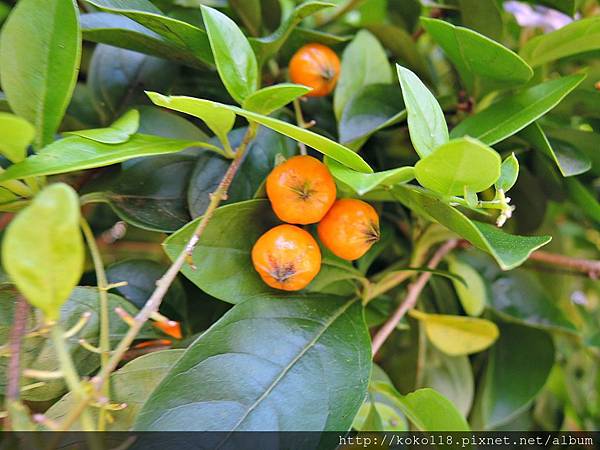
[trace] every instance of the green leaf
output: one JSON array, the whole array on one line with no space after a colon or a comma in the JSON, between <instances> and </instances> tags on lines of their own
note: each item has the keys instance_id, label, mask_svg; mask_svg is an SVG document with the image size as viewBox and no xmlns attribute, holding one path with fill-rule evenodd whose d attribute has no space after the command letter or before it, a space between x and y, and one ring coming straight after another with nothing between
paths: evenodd
<instances>
[{"instance_id":1,"label":"green leaf","mask_svg":"<svg viewBox=\"0 0 600 450\"><path fill-rule=\"evenodd\" d=\"M565 179L565 184L571 200L581 208L582 212L588 216L591 219L600 224L600 203L596 197L577 179L573 177Z\"/></svg>"},{"instance_id":2,"label":"green leaf","mask_svg":"<svg viewBox=\"0 0 600 450\"><path fill-rule=\"evenodd\" d=\"M53 140L72 95L76 82L81 52L81 35L78 19L78 11L74 0L21 0L13 10L3 28L0 43L0 78L2 86L12 110L17 114L33 124L36 130L36 147L40 148Z\"/></svg>"},{"instance_id":3,"label":"green leaf","mask_svg":"<svg viewBox=\"0 0 600 450\"><path fill-rule=\"evenodd\" d=\"M519 173L519 163L514 153L510 153L512 154L502 162L500 178L496 181L495 185L496 189L501 190L506 193L514 186L517 181Z\"/></svg>"},{"instance_id":4,"label":"green leaf","mask_svg":"<svg viewBox=\"0 0 600 450\"><path fill-rule=\"evenodd\" d=\"M536 150L540 151L554 161L563 176L566 177L577 175L584 173L591 169L592 165L591 161L586 154L564 141L554 140L550 143L543 130L537 122L535 122L525 128L520 132L520 136L533 146Z\"/></svg>"},{"instance_id":5,"label":"green leaf","mask_svg":"<svg viewBox=\"0 0 600 450\"><path fill-rule=\"evenodd\" d=\"M235 121L235 114L225 108L221 104L211 101L182 96L167 96L154 92L147 92L148 96L154 104L163 107L188 114L202 119L225 146L228 142L227 134L232 130Z\"/></svg>"},{"instance_id":6,"label":"green leaf","mask_svg":"<svg viewBox=\"0 0 600 450\"><path fill-rule=\"evenodd\" d=\"M74 190L65 184L60 183L51 185L39 193L28 207L20 212L10 224L3 241L2 256L3 267L30 304L42 310L48 320L58 320L61 305L66 301L79 280L83 271L84 255L83 243L79 227L80 211L78 197Z\"/></svg>"},{"instance_id":7,"label":"green leaf","mask_svg":"<svg viewBox=\"0 0 600 450\"><path fill-rule=\"evenodd\" d=\"M487 304L487 288L484 280L477 270L468 264L456 257L452 257L448 259L448 267L451 272L461 277L465 283L452 280L456 292L463 308L468 315L476 317L482 314Z\"/></svg>"},{"instance_id":8,"label":"green leaf","mask_svg":"<svg viewBox=\"0 0 600 450\"><path fill-rule=\"evenodd\" d=\"M114 421L109 422L106 431L129 431L133 425L138 414L146 400L163 379L169 370L183 354L184 350L175 349L156 352L142 356L130 362L112 374L109 381L111 403L126 404L127 408L117 411L110 411ZM72 393L68 393L52 406L44 415L50 419L61 423L78 404ZM80 423L76 422L70 431L83 431ZM96 418L98 409L93 408L93 417Z\"/></svg>"},{"instance_id":9,"label":"green leaf","mask_svg":"<svg viewBox=\"0 0 600 450\"><path fill-rule=\"evenodd\" d=\"M192 146L205 144L197 142L162 138L154 136L136 134L127 142L120 144L104 144L76 136L71 136L55 142L45 148L38 154L29 157L25 160L8 168L4 173L0 174L0 182L13 179L55 174L106 166L143 156L150 156L177 152Z\"/></svg>"},{"instance_id":10,"label":"green leaf","mask_svg":"<svg viewBox=\"0 0 600 450\"><path fill-rule=\"evenodd\" d=\"M445 226L473 244L477 248L491 254L503 270L510 270L520 265L527 260L531 253L551 241L551 237L545 236L522 236L510 235L491 225L471 220L455 208L449 205L441 198L422 189L411 187L397 186L392 190L393 196L410 209Z\"/></svg>"},{"instance_id":11,"label":"green leaf","mask_svg":"<svg viewBox=\"0 0 600 450\"><path fill-rule=\"evenodd\" d=\"M214 9L202 6L202 15L219 75L230 95L240 104L251 94L258 89L258 64L253 50L245 36L233 21L224 14Z\"/></svg>"},{"instance_id":12,"label":"green leaf","mask_svg":"<svg viewBox=\"0 0 600 450\"><path fill-rule=\"evenodd\" d=\"M451 137L470 136L476 138L489 145L495 144L518 132L554 108L561 100L581 83L586 76L582 74L577 74L549 81L527 89L517 94L506 97L493 104L481 112L469 117L452 130Z\"/></svg>"},{"instance_id":13,"label":"green leaf","mask_svg":"<svg viewBox=\"0 0 600 450\"><path fill-rule=\"evenodd\" d=\"M473 95L478 96L482 93L494 89L515 87L526 83L533 75L532 68L516 54L500 44L478 33L467 28L457 27L442 20L421 18L421 22L428 33L438 43L455 66L467 88Z\"/></svg>"},{"instance_id":14,"label":"green leaf","mask_svg":"<svg viewBox=\"0 0 600 450\"><path fill-rule=\"evenodd\" d=\"M119 144L127 142L131 137L131 136L138 131L140 114L137 110L131 110L122 116L109 127L96 129L82 130L64 133L67 135L75 135L101 143L110 144Z\"/></svg>"},{"instance_id":15,"label":"green leaf","mask_svg":"<svg viewBox=\"0 0 600 450\"><path fill-rule=\"evenodd\" d=\"M248 96L243 103L243 108L260 114L268 115L292 102L294 100L310 92L311 88L300 85L284 83L263 88Z\"/></svg>"},{"instance_id":16,"label":"green leaf","mask_svg":"<svg viewBox=\"0 0 600 450\"><path fill-rule=\"evenodd\" d=\"M545 384L555 359L553 342L551 337L545 332L526 326L515 324L500 324L500 338L491 350L480 388L472 415L472 426L476 429L488 430L508 422L512 418L530 406L530 402L534 399Z\"/></svg>"},{"instance_id":17,"label":"green leaf","mask_svg":"<svg viewBox=\"0 0 600 450\"><path fill-rule=\"evenodd\" d=\"M35 129L29 122L19 117L9 113L0 113L0 153L12 162L16 163L22 161L26 156L28 147L32 142L35 136Z\"/></svg>"},{"instance_id":18,"label":"green leaf","mask_svg":"<svg viewBox=\"0 0 600 450\"><path fill-rule=\"evenodd\" d=\"M368 174L354 171L330 158L326 158L325 161L331 173L335 179L349 186L359 195L363 195L378 187L388 187L402 183L406 183L414 179L414 168L410 167L402 167L381 172Z\"/></svg>"},{"instance_id":19,"label":"green leaf","mask_svg":"<svg viewBox=\"0 0 600 450\"><path fill-rule=\"evenodd\" d=\"M463 195L466 188L473 192L481 192L492 186L500 176L501 159L498 153L489 147L474 139L467 137L450 141L435 148L432 153L420 160L415 167L415 176L422 186L445 195Z\"/></svg>"},{"instance_id":20,"label":"green leaf","mask_svg":"<svg viewBox=\"0 0 600 450\"><path fill-rule=\"evenodd\" d=\"M600 49L600 17L590 17L575 21L551 33L541 35L534 38L527 42L521 49L520 54L531 66L536 67L559 59L586 52L590 52Z\"/></svg>"},{"instance_id":21,"label":"green leaf","mask_svg":"<svg viewBox=\"0 0 600 450\"><path fill-rule=\"evenodd\" d=\"M387 393L389 397L394 398L398 407L416 427L419 431L469 431L469 426L464 417L449 400L434 390L429 388L420 389L405 396L400 395L391 385L384 383L378 382L374 384L374 389L383 393Z\"/></svg>"},{"instance_id":22,"label":"green leaf","mask_svg":"<svg viewBox=\"0 0 600 450\"><path fill-rule=\"evenodd\" d=\"M574 15L576 11L576 4L577 0L524 0L525 2L533 4L539 4L561 11L570 16Z\"/></svg>"},{"instance_id":23,"label":"green leaf","mask_svg":"<svg viewBox=\"0 0 600 450\"><path fill-rule=\"evenodd\" d=\"M253 39L250 40L258 59L260 67L271 57L279 52L282 47L288 40L298 25L306 18L322 9L335 6L334 3L319 1L306 1L296 7L285 20L283 20L278 29L270 35L265 37ZM313 36L311 36L309 41L314 41Z\"/></svg>"},{"instance_id":24,"label":"green leaf","mask_svg":"<svg viewBox=\"0 0 600 450\"><path fill-rule=\"evenodd\" d=\"M250 34L255 36L259 34L262 22L261 5L261 0L229 0L229 5L240 18Z\"/></svg>"},{"instance_id":25,"label":"green leaf","mask_svg":"<svg viewBox=\"0 0 600 450\"><path fill-rule=\"evenodd\" d=\"M334 95L334 110L336 117L340 120L345 109L347 103L351 101L358 92L365 87L374 84L392 84L392 73L385 51L377 39L368 30L360 30L354 39L345 49L342 57L340 77Z\"/></svg>"},{"instance_id":26,"label":"green leaf","mask_svg":"<svg viewBox=\"0 0 600 450\"><path fill-rule=\"evenodd\" d=\"M115 14L98 12L80 15L80 21L84 40L122 48L174 61L193 67L205 67L204 63L197 59L193 52L183 44L171 41L132 20L127 17Z\"/></svg>"},{"instance_id":27,"label":"green leaf","mask_svg":"<svg viewBox=\"0 0 600 450\"><path fill-rule=\"evenodd\" d=\"M279 431L319 430L328 431L348 430L366 394L371 367L369 334L362 317L362 308L357 301L324 296L304 297L295 296L286 300L252 299L237 305L190 346L144 405L134 426L135 430L238 431L274 430ZM312 443L303 442L305 448L315 446L319 439ZM231 436L225 435L219 444L224 444ZM273 351L273 342L277 342L277 351Z\"/></svg>"},{"instance_id":28,"label":"green leaf","mask_svg":"<svg viewBox=\"0 0 600 450\"><path fill-rule=\"evenodd\" d=\"M499 331L496 325L488 320L470 317L436 314L427 314L417 310L411 310L410 314L422 323L429 339L439 350L451 356L466 355L483 351L492 345L498 337Z\"/></svg>"},{"instance_id":29,"label":"green leaf","mask_svg":"<svg viewBox=\"0 0 600 450\"><path fill-rule=\"evenodd\" d=\"M134 0L125 2L120 0L87 0L85 1L105 12L122 15L129 18L175 44L186 48L200 61L211 66L214 62L208 37L205 31L186 22L182 21L166 16L148 0Z\"/></svg>"},{"instance_id":30,"label":"green leaf","mask_svg":"<svg viewBox=\"0 0 600 450\"><path fill-rule=\"evenodd\" d=\"M466 27L478 32L496 41L501 41L503 36L503 30L504 26L500 8L498 4L495 0L459 0L459 4L462 22Z\"/></svg>"},{"instance_id":31,"label":"green leaf","mask_svg":"<svg viewBox=\"0 0 600 450\"><path fill-rule=\"evenodd\" d=\"M414 73L398 64L397 68L399 80L402 88L404 100L408 114L408 124L411 140L415 149L421 158L425 157L432 153L437 147L448 142L448 129L443 112L439 104L433 95Z\"/></svg>"},{"instance_id":32,"label":"green leaf","mask_svg":"<svg viewBox=\"0 0 600 450\"><path fill-rule=\"evenodd\" d=\"M560 330L570 332L577 332L576 328L568 319L560 307L535 276L524 270L519 269L502 275L492 283L492 301L490 306L506 320L512 320L520 322L526 325L551 330Z\"/></svg>"}]
</instances>

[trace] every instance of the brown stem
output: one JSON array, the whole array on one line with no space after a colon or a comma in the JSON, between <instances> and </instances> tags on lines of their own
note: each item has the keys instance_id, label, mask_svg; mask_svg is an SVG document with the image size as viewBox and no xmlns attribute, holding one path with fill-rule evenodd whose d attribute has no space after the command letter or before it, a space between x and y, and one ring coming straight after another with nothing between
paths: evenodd
<instances>
[{"instance_id":1,"label":"brown stem","mask_svg":"<svg viewBox=\"0 0 600 450\"><path fill-rule=\"evenodd\" d=\"M568 257L563 255L550 253L545 251L536 251L530 256L529 260L536 261L549 265L561 267L585 274L591 278L596 279L600 278L600 260L591 260Z\"/></svg>"},{"instance_id":2,"label":"brown stem","mask_svg":"<svg viewBox=\"0 0 600 450\"><path fill-rule=\"evenodd\" d=\"M20 362L22 343L22 339L25 333L28 314L29 312L29 305L23 297L19 296L16 301L14 313L14 319L9 338L10 358L8 369L8 382L6 390L6 396L7 400L18 400L20 393Z\"/></svg>"},{"instance_id":3,"label":"brown stem","mask_svg":"<svg viewBox=\"0 0 600 450\"><path fill-rule=\"evenodd\" d=\"M423 272L416 281L409 286L406 298L398 307L390 319L381 327L373 338L372 347L372 354L375 355L380 349L387 339L396 328L398 324L408 311L414 307L422 291L431 277L432 272ZM450 240L440 247L435 253L429 262L427 267L430 269L435 269L446 255L457 246L457 240Z\"/></svg>"}]
</instances>

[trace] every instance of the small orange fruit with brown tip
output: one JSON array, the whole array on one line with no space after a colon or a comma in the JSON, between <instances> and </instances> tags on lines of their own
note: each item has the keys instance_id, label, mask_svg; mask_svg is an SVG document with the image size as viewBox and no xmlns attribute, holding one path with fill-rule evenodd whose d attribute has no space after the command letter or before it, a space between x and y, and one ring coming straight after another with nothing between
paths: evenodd
<instances>
[{"instance_id":1,"label":"small orange fruit with brown tip","mask_svg":"<svg viewBox=\"0 0 600 450\"><path fill-rule=\"evenodd\" d=\"M176 339L181 339L182 335L181 326L179 322L169 320L164 322L154 322L154 326L159 329L164 333Z\"/></svg>"},{"instance_id":2,"label":"small orange fruit with brown tip","mask_svg":"<svg viewBox=\"0 0 600 450\"><path fill-rule=\"evenodd\" d=\"M378 214L372 206L362 201L354 199L341 199L335 203L318 226L318 235L323 244L337 256L344 259L352 261L362 257L380 237L379 220Z\"/></svg>"},{"instance_id":3,"label":"small orange fruit with brown tip","mask_svg":"<svg viewBox=\"0 0 600 450\"><path fill-rule=\"evenodd\" d=\"M293 157L276 167L269 175L266 182L266 190L275 214L284 222L303 225L319 222L325 215L336 200L336 187L335 182L326 165L317 159L306 155Z\"/></svg>"},{"instance_id":4,"label":"small orange fruit with brown tip","mask_svg":"<svg viewBox=\"0 0 600 450\"><path fill-rule=\"evenodd\" d=\"M290 77L293 82L299 84L312 88L312 91L306 94L307 96L320 97L326 96L330 94L336 86L340 73L340 61L336 53L330 48L321 44L316 43L312 43L304 46L295 53L290 63L289 68Z\"/></svg>"},{"instance_id":5,"label":"small orange fruit with brown tip","mask_svg":"<svg viewBox=\"0 0 600 450\"><path fill-rule=\"evenodd\" d=\"M285 224L276 227L268 231L258 239L252 250L252 259L254 267L266 284L274 288L287 291L296 291L305 288L319 272L321 267L321 253L318 245L314 238L306 231L296 226Z\"/></svg>"}]
</instances>

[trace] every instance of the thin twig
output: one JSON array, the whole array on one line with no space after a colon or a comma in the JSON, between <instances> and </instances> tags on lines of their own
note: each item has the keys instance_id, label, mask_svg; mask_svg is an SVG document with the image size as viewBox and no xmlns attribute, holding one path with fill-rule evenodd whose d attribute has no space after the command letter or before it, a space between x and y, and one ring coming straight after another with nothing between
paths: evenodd
<instances>
[{"instance_id":1,"label":"thin twig","mask_svg":"<svg viewBox=\"0 0 600 450\"><path fill-rule=\"evenodd\" d=\"M397 326L400 321L408 311L414 307L422 291L431 277L432 272L426 272L421 274L417 280L409 286L407 295L404 301L398 307L390 319L381 327L373 338L372 347L372 354L374 355L379 351L381 347ZM457 240L450 240L440 247L435 253L429 262L427 267L430 269L435 269L446 255L457 246Z\"/></svg>"},{"instance_id":2,"label":"thin twig","mask_svg":"<svg viewBox=\"0 0 600 450\"><path fill-rule=\"evenodd\" d=\"M18 400L20 392L20 378L21 372L20 364L22 341L26 328L27 318L29 310L29 305L23 297L19 296L16 300L13 323L10 333L9 339L10 359L8 369L8 381L6 391L6 397L8 401Z\"/></svg>"},{"instance_id":3,"label":"thin twig","mask_svg":"<svg viewBox=\"0 0 600 450\"><path fill-rule=\"evenodd\" d=\"M593 260L574 258L558 254L556 254L544 251L535 251L528 260L535 261L548 265L561 267L585 274L591 278L596 279L600 278L600 260Z\"/></svg>"},{"instance_id":4,"label":"thin twig","mask_svg":"<svg viewBox=\"0 0 600 450\"><path fill-rule=\"evenodd\" d=\"M321 27L330 23L334 22L340 18L344 16L351 11L359 7L365 0L348 0L345 4L341 6L332 14L317 22L317 27Z\"/></svg>"}]
</instances>

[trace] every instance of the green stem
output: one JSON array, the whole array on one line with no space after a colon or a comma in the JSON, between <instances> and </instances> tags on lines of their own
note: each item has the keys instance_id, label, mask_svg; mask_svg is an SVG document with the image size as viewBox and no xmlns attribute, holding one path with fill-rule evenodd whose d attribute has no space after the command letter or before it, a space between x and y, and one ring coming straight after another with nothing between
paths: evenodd
<instances>
[{"instance_id":1,"label":"green stem","mask_svg":"<svg viewBox=\"0 0 600 450\"><path fill-rule=\"evenodd\" d=\"M317 27L321 27L333 22L334 22L348 13L354 9L358 8L365 0L348 0L345 4L340 7L332 14L317 22Z\"/></svg>"},{"instance_id":2,"label":"green stem","mask_svg":"<svg viewBox=\"0 0 600 450\"><path fill-rule=\"evenodd\" d=\"M294 99L293 103L296 120L299 127L303 128L307 128L307 125L304 119L303 113L301 107L299 99ZM307 151L305 143L298 142L299 147L301 155L307 155Z\"/></svg>"},{"instance_id":3,"label":"green stem","mask_svg":"<svg viewBox=\"0 0 600 450\"><path fill-rule=\"evenodd\" d=\"M99 293L100 313L100 336L99 343L101 362L102 369L108 364L110 353L110 331L108 293L108 283L103 263L101 254L97 245L95 237L87 221L82 217L80 221L80 225L86 240L92 259L94 265ZM98 431L104 431L106 426L106 414L107 412L105 408L101 408L99 416L98 427ZM109 380L107 380L102 389L102 393L105 397L109 397Z\"/></svg>"}]
</instances>

